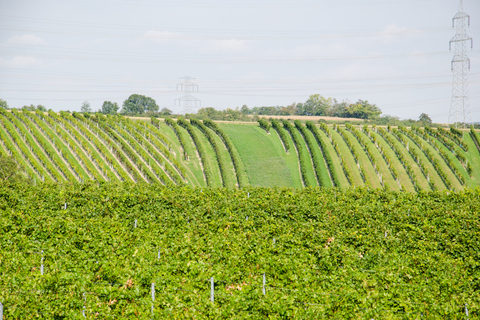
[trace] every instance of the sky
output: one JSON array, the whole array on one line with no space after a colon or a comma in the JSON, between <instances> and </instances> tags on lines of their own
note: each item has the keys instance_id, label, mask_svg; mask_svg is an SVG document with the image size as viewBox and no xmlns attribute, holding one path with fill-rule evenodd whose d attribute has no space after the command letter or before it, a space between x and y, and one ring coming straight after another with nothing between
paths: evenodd
<instances>
[{"instance_id":1,"label":"sky","mask_svg":"<svg viewBox=\"0 0 480 320\"><path fill-rule=\"evenodd\" d=\"M458 10L459 0L209 0L203 1L181 0L0 0L0 99L6 100L10 107L42 104L48 109L78 111L86 99L96 112L106 100L121 104L133 93L151 96L160 107L183 113L186 107L177 99L184 95L179 85L187 75L199 88L192 95L200 100L196 107L212 107L218 109L263 106L282 106L306 101L312 93L354 103L361 99L377 105L383 113L406 119L418 119L421 113L426 113L436 122L447 123L452 91L451 61L454 53L449 50L449 41L455 34L451 20ZM469 77L470 104L472 120L480 122L480 46L468 52L471 62ZM463 0L464 11L471 15L471 25L467 32L474 40L474 45L480 41L480 0Z\"/></svg>"}]
</instances>

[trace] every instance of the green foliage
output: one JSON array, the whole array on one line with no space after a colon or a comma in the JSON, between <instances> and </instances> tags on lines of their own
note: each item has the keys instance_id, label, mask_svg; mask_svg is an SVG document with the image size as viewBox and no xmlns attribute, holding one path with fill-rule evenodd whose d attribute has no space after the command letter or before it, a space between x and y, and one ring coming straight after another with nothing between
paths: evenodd
<instances>
[{"instance_id":1,"label":"green foliage","mask_svg":"<svg viewBox=\"0 0 480 320\"><path fill-rule=\"evenodd\" d=\"M104 102L102 106L101 111L104 114L116 114L119 108L117 102L105 101Z\"/></svg>"},{"instance_id":2,"label":"green foliage","mask_svg":"<svg viewBox=\"0 0 480 320\"><path fill-rule=\"evenodd\" d=\"M427 115L429 114L422 113L419 117L419 121L423 123L425 127L426 126L431 125L432 123L432 119Z\"/></svg>"},{"instance_id":3,"label":"green foliage","mask_svg":"<svg viewBox=\"0 0 480 320\"><path fill-rule=\"evenodd\" d=\"M263 118L259 118L261 119L258 119L258 122L261 128L263 129L268 133L269 133L270 127L270 123L264 119Z\"/></svg>"},{"instance_id":4,"label":"green foliage","mask_svg":"<svg viewBox=\"0 0 480 320\"><path fill-rule=\"evenodd\" d=\"M331 177L333 181L334 186L337 187L341 187L340 181L338 175L338 174L334 168L333 164L333 160L331 156L327 151L327 147L325 143L321 137L317 127L312 123L312 122L308 121L306 123L306 127L311 131L320 147Z\"/></svg>"},{"instance_id":5,"label":"green foliage","mask_svg":"<svg viewBox=\"0 0 480 320\"><path fill-rule=\"evenodd\" d=\"M160 128L160 121L156 118L152 116L151 119L151 121L152 125L156 127L156 128Z\"/></svg>"},{"instance_id":6,"label":"green foliage","mask_svg":"<svg viewBox=\"0 0 480 320\"><path fill-rule=\"evenodd\" d=\"M358 188L340 192L336 189L249 188L245 190L198 189L139 184L86 183L69 186L50 184L35 186L0 186L0 249L2 276L0 280L0 296L6 319L52 318L83 319L82 310L91 318L152 319L150 285L155 282L154 319L217 319L234 318L303 319L417 319L463 319L467 303L470 319L480 317L478 295L480 276L478 267L480 235L480 190L467 190L458 193L436 192L415 194ZM210 302L208 278L215 278L215 303ZM266 295L262 294L263 273L266 277ZM39 264L44 264L44 276L40 275Z\"/></svg>"},{"instance_id":7,"label":"green foliage","mask_svg":"<svg viewBox=\"0 0 480 320\"><path fill-rule=\"evenodd\" d=\"M201 162L202 162L205 179L207 186L211 186L212 184L212 180L210 168L208 168L206 158L206 154L200 141L198 137L193 129L192 125L184 119L182 118L181 118L177 120L177 124L181 126L187 130L190 135L200 157Z\"/></svg>"},{"instance_id":8,"label":"green foliage","mask_svg":"<svg viewBox=\"0 0 480 320\"><path fill-rule=\"evenodd\" d=\"M92 112L91 106L89 102L86 99L82 104L81 108L81 112L87 113ZM117 109L118 111L118 108ZM116 110L115 111L116 113Z\"/></svg>"},{"instance_id":9,"label":"green foliage","mask_svg":"<svg viewBox=\"0 0 480 320\"><path fill-rule=\"evenodd\" d=\"M290 146L287 136L284 129L281 127L280 122L274 119L271 119L271 122L272 126L277 132L284 147L286 152L289 152Z\"/></svg>"},{"instance_id":10,"label":"green foliage","mask_svg":"<svg viewBox=\"0 0 480 320\"><path fill-rule=\"evenodd\" d=\"M475 130L473 126L471 126L470 130L470 134L479 152L480 152L480 139L479 135Z\"/></svg>"},{"instance_id":11,"label":"green foliage","mask_svg":"<svg viewBox=\"0 0 480 320\"><path fill-rule=\"evenodd\" d=\"M221 177L223 186L225 187L227 186L226 181L226 173L224 159L221 157L219 147L215 140L213 135L203 123L196 119L190 119L190 123L195 126L199 128L201 132L203 132L207 139L211 145L215 153L219 167Z\"/></svg>"},{"instance_id":12,"label":"green foliage","mask_svg":"<svg viewBox=\"0 0 480 320\"><path fill-rule=\"evenodd\" d=\"M24 168L16 161L14 156L0 155L0 181L3 183L28 183L29 181L28 177L25 173Z\"/></svg>"},{"instance_id":13,"label":"green foliage","mask_svg":"<svg viewBox=\"0 0 480 320\"><path fill-rule=\"evenodd\" d=\"M217 124L210 120L207 119L203 121L204 125L212 129L221 138L224 143L226 148L229 153L234 167L238 185L240 188L243 186L243 182L247 179L240 167L240 162L235 152L234 151L234 147L228 136L226 135L224 131L219 128Z\"/></svg>"},{"instance_id":14,"label":"green foliage","mask_svg":"<svg viewBox=\"0 0 480 320\"><path fill-rule=\"evenodd\" d=\"M179 140L180 145L183 151L183 155L184 159L188 159L190 157L189 156L186 150L186 143L185 139L183 135L178 128L178 127L177 123L170 118L166 118L165 121L165 123L171 127L174 131L176 135Z\"/></svg>"},{"instance_id":15,"label":"green foliage","mask_svg":"<svg viewBox=\"0 0 480 320\"><path fill-rule=\"evenodd\" d=\"M346 117L366 119L377 119L382 112L376 105L368 103L368 101L358 100L357 103L349 105L345 110L344 116Z\"/></svg>"},{"instance_id":16,"label":"green foliage","mask_svg":"<svg viewBox=\"0 0 480 320\"><path fill-rule=\"evenodd\" d=\"M328 180L330 181L326 181L323 179L322 170L321 172L322 166L319 164L325 160L319 156L315 150L315 145L314 143L308 134L307 128L303 126L299 120L294 121L295 126L301 134L305 141L310 155L312 160L315 173L319 186L331 186L331 177L330 172L327 172ZM323 149L322 154L323 156Z\"/></svg>"},{"instance_id":17,"label":"green foliage","mask_svg":"<svg viewBox=\"0 0 480 320\"><path fill-rule=\"evenodd\" d=\"M137 94L132 94L123 103L123 107L120 113L127 114L142 114L148 111L153 112L158 111L159 107L156 102L153 98Z\"/></svg>"},{"instance_id":18,"label":"green foliage","mask_svg":"<svg viewBox=\"0 0 480 320\"><path fill-rule=\"evenodd\" d=\"M304 186L306 187L310 187L311 186L309 181L307 177L306 167L306 163L310 159L306 159L302 151L302 146L300 138L297 131L295 131L295 127L288 121L287 120L283 120L282 122L283 126L290 134L294 143L298 158L300 167L300 172Z\"/></svg>"},{"instance_id":19,"label":"green foliage","mask_svg":"<svg viewBox=\"0 0 480 320\"><path fill-rule=\"evenodd\" d=\"M8 104L5 100L1 99L0 100L0 107L1 109L5 109L8 110L9 108Z\"/></svg>"}]
</instances>

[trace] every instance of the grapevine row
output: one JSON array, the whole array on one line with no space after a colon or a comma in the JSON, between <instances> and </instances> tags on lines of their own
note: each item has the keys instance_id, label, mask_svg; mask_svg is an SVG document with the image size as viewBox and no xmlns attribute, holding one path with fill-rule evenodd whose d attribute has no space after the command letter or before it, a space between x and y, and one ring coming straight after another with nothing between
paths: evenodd
<instances>
[{"instance_id":1,"label":"grapevine row","mask_svg":"<svg viewBox=\"0 0 480 320\"><path fill-rule=\"evenodd\" d=\"M209 168L207 168L207 166L206 155L202 145L191 124L184 119L182 118L181 118L177 120L178 125L182 126L183 128L187 130L191 137L193 141L200 158L203 168L203 170L207 186L212 186L212 181L211 172Z\"/></svg>"},{"instance_id":2,"label":"grapevine row","mask_svg":"<svg viewBox=\"0 0 480 320\"><path fill-rule=\"evenodd\" d=\"M203 123L196 119L190 119L190 123L198 128L205 135L213 149L218 163L221 177L223 186L227 188L226 179L226 172L224 160L221 156L219 147L215 140L213 135Z\"/></svg>"},{"instance_id":3,"label":"grapevine row","mask_svg":"<svg viewBox=\"0 0 480 320\"><path fill-rule=\"evenodd\" d=\"M333 161L331 156L327 151L327 147L325 143L321 137L319 132L317 128L312 122L308 121L306 123L306 127L311 131L320 147L321 150L330 176L332 180L335 187L340 187L340 181L337 173L333 165Z\"/></svg>"},{"instance_id":4,"label":"grapevine row","mask_svg":"<svg viewBox=\"0 0 480 320\"><path fill-rule=\"evenodd\" d=\"M235 170L238 185L240 188L243 186L242 181L246 181L246 177L243 173L240 167L240 162L237 155L234 151L234 147L231 141L224 131L220 129L220 128L216 123L211 120L207 119L208 120L203 120L204 125L210 128L221 138L225 145L225 146L229 153Z\"/></svg>"},{"instance_id":5,"label":"grapevine row","mask_svg":"<svg viewBox=\"0 0 480 320\"><path fill-rule=\"evenodd\" d=\"M269 133L270 127L270 123L264 119L262 118L261 117L258 121L259 124L261 128L265 130L268 134Z\"/></svg>"},{"instance_id":6,"label":"grapevine row","mask_svg":"<svg viewBox=\"0 0 480 320\"><path fill-rule=\"evenodd\" d=\"M419 191L418 181L417 181L415 173L407 158L403 152L395 145L393 138L387 135L387 133L384 128L374 126L372 130L376 130L377 134L384 139L394 152L396 155L399 161L402 165L406 171L416 191ZM368 135L379 149L384 157L385 161L391 165L391 159L387 155L382 146L380 146L379 142L375 136L371 132L368 127L364 127L364 131L369 133Z\"/></svg>"},{"instance_id":7,"label":"grapevine row","mask_svg":"<svg viewBox=\"0 0 480 320\"><path fill-rule=\"evenodd\" d=\"M448 155L446 151L440 147L438 143L434 139L427 135L426 131L427 132L431 131L431 128L425 126L425 130L416 127L412 127L411 130L421 137L425 139L428 143L434 147L434 148L440 155L462 185L465 185L465 179ZM461 161L466 161L466 159L460 152L456 152L453 150L452 152L457 155Z\"/></svg>"},{"instance_id":8,"label":"grapevine row","mask_svg":"<svg viewBox=\"0 0 480 320\"><path fill-rule=\"evenodd\" d=\"M274 119L272 119L271 122L272 127L275 129L278 134L286 152L288 153L290 148L290 145L286 135L285 130L281 127L280 122Z\"/></svg>"},{"instance_id":9,"label":"grapevine row","mask_svg":"<svg viewBox=\"0 0 480 320\"><path fill-rule=\"evenodd\" d=\"M425 147L419 137L410 130L408 130L404 127L399 125L398 129L404 134L414 141L415 144L420 148L427 158L432 164L444 183L447 188L448 189L452 189L452 185L444 171L443 171L441 163L437 160L429 149Z\"/></svg>"},{"instance_id":10,"label":"grapevine row","mask_svg":"<svg viewBox=\"0 0 480 320\"><path fill-rule=\"evenodd\" d=\"M181 147L183 151L183 155L185 160L188 160L189 156L186 150L186 143L185 139L183 135L179 129L177 123L170 118L166 118L165 121L165 123L171 127L174 131L176 135L179 140Z\"/></svg>"},{"instance_id":11,"label":"grapevine row","mask_svg":"<svg viewBox=\"0 0 480 320\"><path fill-rule=\"evenodd\" d=\"M282 122L284 127L290 134L294 143L294 145L296 149L299 161L300 171L302 180L305 187L309 187L311 185L310 184L307 178L306 168L306 164L307 160L304 155L302 151L302 146L297 131L294 130L294 126L288 121L287 120L283 120Z\"/></svg>"},{"instance_id":12,"label":"grapevine row","mask_svg":"<svg viewBox=\"0 0 480 320\"><path fill-rule=\"evenodd\" d=\"M334 124L334 129L338 132L343 139L347 145L355 160L360 171L361 176L364 183L368 186L371 184L366 180L367 174L363 166L361 166L359 160L359 156L355 149L354 148L353 144L350 139L347 135L344 130L337 125L336 127Z\"/></svg>"}]
</instances>

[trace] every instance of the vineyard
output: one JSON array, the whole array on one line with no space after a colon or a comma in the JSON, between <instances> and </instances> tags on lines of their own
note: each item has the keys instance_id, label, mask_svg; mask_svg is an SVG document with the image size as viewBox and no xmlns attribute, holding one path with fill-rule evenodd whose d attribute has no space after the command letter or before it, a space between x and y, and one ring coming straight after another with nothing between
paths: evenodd
<instances>
[{"instance_id":1,"label":"vineyard","mask_svg":"<svg viewBox=\"0 0 480 320\"><path fill-rule=\"evenodd\" d=\"M0 189L0 301L5 319L174 319L184 318L207 319L283 319L288 318L311 319L477 319L480 315L480 215L480 190L411 193L378 189L352 188L342 192L336 188L319 189L267 188L217 189L144 183L87 182L71 184L3 185Z\"/></svg>"},{"instance_id":2,"label":"vineyard","mask_svg":"<svg viewBox=\"0 0 480 320\"><path fill-rule=\"evenodd\" d=\"M34 183L60 182L75 183L91 180L110 182L144 182L165 185L189 185L193 187L213 187L240 188L248 186L316 187L332 188L366 187L409 192L453 190L457 191L480 186L480 134L472 129L461 131L456 129L388 127L319 124L260 119L258 124L216 123L210 120L156 119L135 120L124 117L61 112L25 112L0 110L0 153L13 156Z\"/></svg>"}]
</instances>

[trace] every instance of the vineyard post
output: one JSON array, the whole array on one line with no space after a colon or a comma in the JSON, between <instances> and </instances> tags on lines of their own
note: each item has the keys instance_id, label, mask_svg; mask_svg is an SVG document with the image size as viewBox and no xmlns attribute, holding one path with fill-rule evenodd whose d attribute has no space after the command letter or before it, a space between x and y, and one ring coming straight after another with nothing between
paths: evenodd
<instances>
[{"instance_id":1,"label":"vineyard post","mask_svg":"<svg viewBox=\"0 0 480 320\"><path fill-rule=\"evenodd\" d=\"M134 228L138 227L137 226L137 219L135 219L134 224Z\"/></svg>"},{"instance_id":2,"label":"vineyard post","mask_svg":"<svg viewBox=\"0 0 480 320\"><path fill-rule=\"evenodd\" d=\"M83 317L86 318L86 294L84 291L83 295L84 301L84 306L82 312Z\"/></svg>"},{"instance_id":3,"label":"vineyard post","mask_svg":"<svg viewBox=\"0 0 480 320\"><path fill-rule=\"evenodd\" d=\"M276 241L274 237L273 239L273 247L275 247L275 246Z\"/></svg>"},{"instance_id":4,"label":"vineyard post","mask_svg":"<svg viewBox=\"0 0 480 320\"><path fill-rule=\"evenodd\" d=\"M211 290L210 299L213 304L214 300L214 280L213 276L210 280L211 284Z\"/></svg>"},{"instance_id":5,"label":"vineyard post","mask_svg":"<svg viewBox=\"0 0 480 320\"><path fill-rule=\"evenodd\" d=\"M41 252L42 255L41 260L41 265L40 270L42 277L44 274L44 267L43 263L44 259L43 254L43 249Z\"/></svg>"},{"instance_id":6,"label":"vineyard post","mask_svg":"<svg viewBox=\"0 0 480 320\"><path fill-rule=\"evenodd\" d=\"M3 320L3 305L0 301L0 320Z\"/></svg>"},{"instance_id":7,"label":"vineyard post","mask_svg":"<svg viewBox=\"0 0 480 320\"><path fill-rule=\"evenodd\" d=\"M155 294L155 285L153 282L151 285L151 290L152 304L151 311L153 317L154 314L154 310Z\"/></svg>"},{"instance_id":8,"label":"vineyard post","mask_svg":"<svg viewBox=\"0 0 480 320\"><path fill-rule=\"evenodd\" d=\"M469 319L469 312L467 306L467 304L465 304L465 313L467 317L467 320Z\"/></svg>"},{"instance_id":9,"label":"vineyard post","mask_svg":"<svg viewBox=\"0 0 480 320\"><path fill-rule=\"evenodd\" d=\"M158 253L158 254L157 258L160 259L161 255L161 251L159 248Z\"/></svg>"},{"instance_id":10,"label":"vineyard post","mask_svg":"<svg viewBox=\"0 0 480 320\"><path fill-rule=\"evenodd\" d=\"M266 277L264 272L263 274L263 284L262 291L263 295L266 295L266 287L265 289L266 281Z\"/></svg>"}]
</instances>

